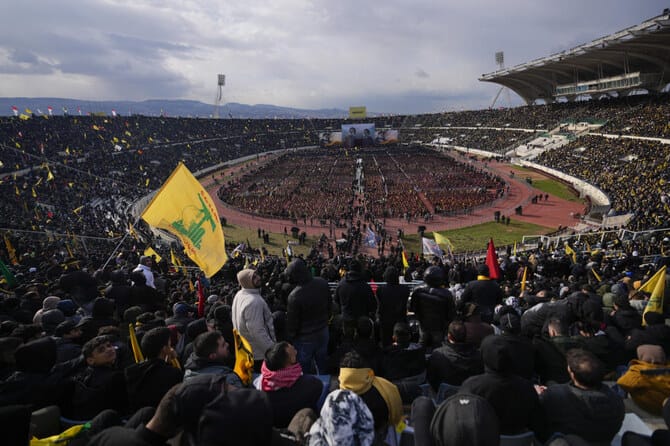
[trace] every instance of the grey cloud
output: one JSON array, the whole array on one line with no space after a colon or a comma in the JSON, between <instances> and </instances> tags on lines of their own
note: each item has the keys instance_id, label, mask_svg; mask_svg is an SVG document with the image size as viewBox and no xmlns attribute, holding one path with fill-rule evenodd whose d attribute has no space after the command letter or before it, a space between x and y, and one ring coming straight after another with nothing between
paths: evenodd
<instances>
[{"instance_id":1,"label":"grey cloud","mask_svg":"<svg viewBox=\"0 0 670 446\"><path fill-rule=\"evenodd\" d=\"M427 72L420 68L418 68L415 72L415 76L419 78L429 78L430 76Z\"/></svg>"}]
</instances>

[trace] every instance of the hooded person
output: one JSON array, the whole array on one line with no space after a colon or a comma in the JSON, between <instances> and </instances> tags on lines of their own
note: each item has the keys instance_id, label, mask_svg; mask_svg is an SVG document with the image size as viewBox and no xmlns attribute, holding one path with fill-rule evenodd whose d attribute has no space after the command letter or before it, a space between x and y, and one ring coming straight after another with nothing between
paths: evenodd
<instances>
[{"instance_id":1,"label":"hooded person","mask_svg":"<svg viewBox=\"0 0 670 446\"><path fill-rule=\"evenodd\" d=\"M250 388L237 389L223 386L223 391L203 409L198 425L197 444L204 446L235 446L239 445L256 446L265 446L273 444L273 417L272 408L267 396L264 392Z\"/></svg>"},{"instance_id":2,"label":"hooded person","mask_svg":"<svg viewBox=\"0 0 670 446\"><path fill-rule=\"evenodd\" d=\"M0 406L15 404L28 404L35 410L50 405L59 404L64 396L67 387L59 376L50 372L55 364L57 356L55 339L48 337L44 337L19 346L15 351L16 371L0 384Z\"/></svg>"},{"instance_id":3,"label":"hooded person","mask_svg":"<svg viewBox=\"0 0 670 446\"><path fill-rule=\"evenodd\" d=\"M617 381L617 385L627 392L636 404L641 408L655 415L661 415L664 401L670 394L670 375L662 372L668 370L670 364L667 360L665 352L660 345L640 345L637 349L637 358L631 361L627 370ZM662 373L653 373L660 370Z\"/></svg>"},{"instance_id":4,"label":"hooded person","mask_svg":"<svg viewBox=\"0 0 670 446\"><path fill-rule=\"evenodd\" d=\"M344 277L339 282L335 291L334 300L339 306L342 317L343 330L346 340L352 340L356 329L356 321L361 317L374 317L377 305L372 289L363 276L363 267L359 260L353 259L349 265L349 269Z\"/></svg>"},{"instance_id":5,"label":"hooded person","mask_svg":"<svg viewBox=\"0 0 670 446\"><path fill-rule=\"evenodd\" d=\"M528 430L538 431L543 429L542 419L540 415L538 395L532 382L515 374L513 361L514 357L511 351L511 346L500 336L492 335L484 339L481 346L482 357L485 369L484 373L467 379L462 384L459 393L472 394L481 396L487 400L495 410L499 421L500 433L506 435L514 435L522 433Z\"/></svg>"},{"instance_id":6,"label":"hooded person","mask_svg":"<svg viewBox=\"0 0 670 446\"><path fill-rule=\"evenodd\" d=\"M261 276L257 271L250 269L244 269L237 274L237 280L242 288L235 294L232 306L232 318L233 326L243 338L248 341L255 357L254 366L254 371L259 372L263 359L264 354L276 341L272 314L268 305L260 294Z\"/></svg>"},{"instance_id":7,"label":"hooded person","mask_svg":"<svg viewBox=\"0 0 670 446\"><path fill-rule=\"evenodd\" d=\"M56 309L60 301L60 297L54 296L49 296L44 299L42 304L42 308L38 310L35 314L33 318L33 324L41 324L41 319L44 312L51 310Z\"/></svg>"},{"instance_id":8,"label":"hooded person","mask_svg":"<svg viewBox=\"0 0 670 446\"><path fill-rule=\"evenodd\" d=\"M388 266L383 274L383 279L386 284L378 287L376 295L378 302L378 318L380 325L380 335L382 346L388 346L392 344L393 340L393 328L395 324L400 322L407 323L407 305L409 297L409 287L399 284L399 271L394 266Z\"/></svg>"},{"instance_id":9,"label":"hooded person","mask_svg":"<svg viewBox=\"0 0 670 446\"><path fill-rule=\"evenodd\" d=\"M313 278L304 261L298 258L290 262L286 269L286 274L290 283L296 285L288 296L287 303L286 323L287 337L297 351L298 361L306 373L311 373L315 371L312 364L314 361L319 372L324 373L326 365L329 336L328 322L331 315L331 294L328 282L319 277Z\"/></svg>"},{"instance_id":10,"label":"hooded person","mask_svg":"<svg viewBox=\"0 0 670 446\"><path fill-rule=\"evenodd\" d=\"M65 317L61 311L57 309L51 309L44 312L41 318L41 325L46 335L54 335L55 330L58 325L66 320Z\"/></svg>"},{"instance_id":11,"label":"hooded person","mask_svg":"<svg viewBox=\"0 0 670 446\"><path fill-rule=\"evenodd\" d=\"M447 399L436 409L430 424L430 433L435 446L467 445L488 446L497 446L500 441L500 431L498 419L495 410L485 398L476 395L458 394Z\"/></svg>"},{"instance_id":12,"label":"hooded person","mask_svg":"<svg viewBox=\"0 0 670 446\"><path fill-rule=\"evenodd\" d=\"M339 389L328 394L320 412L320 416L310 428L307 438L307 445L312 446L372 446L375 437L373 416L365 402L353 391Z\"/></svg>"}]
</instances>

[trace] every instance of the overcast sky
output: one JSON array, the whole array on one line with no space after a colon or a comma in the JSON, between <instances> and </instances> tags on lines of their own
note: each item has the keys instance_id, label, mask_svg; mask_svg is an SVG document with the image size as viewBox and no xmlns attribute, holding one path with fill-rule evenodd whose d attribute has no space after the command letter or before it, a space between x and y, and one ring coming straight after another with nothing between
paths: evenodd
<instances>
[{"instance_id":1,"label":"overcast sky","mask_svg":"<svg viewBox=\"0 0 670 446\"><path fill-rule=\"evenodd\" d=\"M217 92L217 73L225 74L224 101L306 108L347 108L351 105L363 105L375 112L414 113L487 108L499 87L476 80L481 75L495 70L494 52L504 51L507 67L579 45L661 14L670 1L650 0L469 0L465 1L433 0L311 0L5 0L0 5L0 97L56 97L93 100L190 99L214 104ZM511 103L519 103L518 96L511 94Z\"/></svg>"}]
</instances>

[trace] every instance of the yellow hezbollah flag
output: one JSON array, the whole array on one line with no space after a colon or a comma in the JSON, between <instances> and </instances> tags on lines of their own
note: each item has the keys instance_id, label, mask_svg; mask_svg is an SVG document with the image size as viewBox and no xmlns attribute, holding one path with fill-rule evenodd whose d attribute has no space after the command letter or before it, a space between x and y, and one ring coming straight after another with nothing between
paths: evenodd
<instances>
[{"instance_id":1,"label":"yellow hezbollah flag","mask_svg":"<svg viewBox=\"0 0 670 446\"><path fill-rule=\"evenodd\" d=\"M142 218L152 226L166 230L178 237L184 246L186 254L200 267L208 278L218 272L228 259L225 249L225 240L218 213L210 196L183 163L179 164L143 212Z\"/></svg>"},{"instance_id":2,"label":"yellow hezbollah flag","mask_svg":"<svg viewBox=\"0 0 670 446\"><path fill-rule=\"evenodd\" d=\"M452 251L454 250L454 246L450 240L450 239L443 235L438 233L439 232L433 232L434 239L437 244L441 246L447 246L451 252Z\"/></svg>"},{"instance_id":3,"label":"yellow hezbollah flag","mask_svg":"<svg viewBox=\"0 0 670 446\"><path fill-rule=\"evenodd\" d=\"M156 264L162 260L162 257L150 246L144 250L144 255L146 256L153 257L151 256L155 257Z\"/></svg>"},{"instance_id":4,"label":"yellow hezbollah flag","mask_svg":"<svg viewBox=\"0 0 670 446\"><path fill-rule=\"evenodd\" d=\"M654 287L649 300L643 312L643 325L646 325L644 321L644 315L649 312L663 313L663 301L665 289L665 280L666 266L663 266L647 283L639 289L642 290L653 282Z\"/></svg>"},{"instance_id":5,"label":"yellow hezbollah flag","mask_svg":"<svg viewBox=\"0 0 670 446\"><path fill-rule=\"evenodd\" d=\"M577 262L576 253L566 242L565 247L565 253L570 256L573 263L575 263Z\"/></svg>"}]
</instances>

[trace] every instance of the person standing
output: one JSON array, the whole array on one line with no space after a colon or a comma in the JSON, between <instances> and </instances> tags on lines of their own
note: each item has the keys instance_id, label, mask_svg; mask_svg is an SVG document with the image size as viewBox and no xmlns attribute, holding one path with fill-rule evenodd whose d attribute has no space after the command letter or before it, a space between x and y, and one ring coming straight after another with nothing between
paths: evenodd
<instances>
[{"instance_id":1,"label":"person standing","mask_svg":"<svg viewBox=\"0 0 670 446\"><path fill-rule=\"evenodd\" d=\"M250 344L255 358L254 365L254 371L259 372L266 351L275 344L276 340L273 320L270 308L260 294L261 278L259 273L252 269L244 269L237 274L237 279L242 289L238 291L234 297L232 307L232 316L233 326Z\"/></svg>"},{"instance_id":2,"label":"person standing","mask_svg":"<svg viewBox=\"0 0 670 446\"><path fill-rule=\"evenodd\" d=\"M301 259L295 259L286 267L286 274L290 283L296 286L288 295L286 327L288 338L297 351L297 357L304 373L314 373L313 362L315 362L319 373L325 373L329 335L328 323L331 313L331 295L328 283L320 277L312 278L305 262Z\"/></svg>"}]
</instances>

